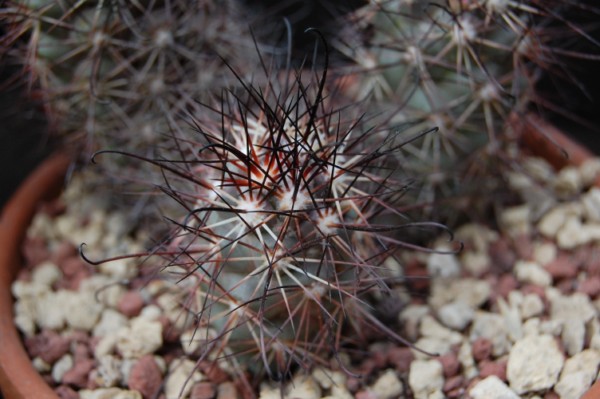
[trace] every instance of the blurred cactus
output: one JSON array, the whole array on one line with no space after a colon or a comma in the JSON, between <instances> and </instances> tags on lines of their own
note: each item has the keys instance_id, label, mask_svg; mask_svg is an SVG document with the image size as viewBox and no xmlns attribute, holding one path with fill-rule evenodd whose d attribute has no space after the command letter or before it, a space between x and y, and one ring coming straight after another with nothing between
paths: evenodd
<instances>
[{"instance_id":1,"label":"blurred cactus","mask_svg":"<svg viewBox=\"0 0 600 399\"><path fill-rule=\"evenodd\" d=\"M586 7L582 2L481 0L417 1L392 0L388 1L373 1L349 18L349 30L361 28L337 41L335 46L358 63L344 74L351 96L370 97L374 108L390 113L390 124L401 127L407 136L428 126L437 126L440 133L426 136L421 142L407 147L408 152L419 161L407 161L406 166L425 181L416 200L431 204L443 198L458 196L472 197L490 191L489 164L496 168L502 165L492 161L505 158L507 121L510 114L522 115L536 106L550 106L549 102L536 96L535 86L542 72L548 71L577 84L576 79L563 68L563 57L599 57L560 49L556 44L557 38L569 32L596 44L583 28L563 19L564 13L574 10L585 11ZM487 183L480 180L468 181L478 169L486 175ZM474 185L485 190L479 192Z\"/></svg>"},{"instance_id":2,"label":"blurred cactus","mask_svg":"<svg viewBox=\"0 0 600 399\"><path fill-rule=\"evenodd\" d=\"M178 128L178 114L185 112L191 102L208 99L227 85L223 73L223 58L250 73L257 60L254 43L233 2L193 1L133 1L109 0L68 2L64 1L36 1L6 1L0 12L10 28L3 40L3 52L22 61L32 88L37 87L37 92L45 101L48 116L59 134L77 139L83 137L89 154L99 148L155 144L170 129Z\"/></svg>"}]
</instances>

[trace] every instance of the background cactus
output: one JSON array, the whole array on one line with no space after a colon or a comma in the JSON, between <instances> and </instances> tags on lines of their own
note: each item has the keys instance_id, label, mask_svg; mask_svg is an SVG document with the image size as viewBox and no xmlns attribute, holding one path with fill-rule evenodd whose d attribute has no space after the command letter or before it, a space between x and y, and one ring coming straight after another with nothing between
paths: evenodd
<instances>
[{"instance_id":1,"label":"background cactus","mask_svg":"<svg viewBox=\"0 0 600 399\"><path fill-rule=\"evenodd\" d=\"M336 42L338 49L357 61L356 73L349 85L352 96L370 97L373 108L387 111L390 116L390 124L402 127L403 134L409 135L428 126L437 126L440 133L425 136L423 140L407 147L408 152L419 161L404 162L415 174L422 177L422 187L415 199L427 204L454 199L453 208L461 208L461 200L470 197L481 201L482 193L492 193L498 184L489 176L490 165L497 168L507 163L507 121L510 114L519 115L541 107L560 109L557 105L536 95L535 85L543 72L548 72L575 85L578 81L565 66L564 57L598 59L597 55L562 49L556 44L560 37L573 36L597 46L597 42L586 33L586 28L563 18L568 13L596 10L581 2L491 1L374 1L355 13L349 21L350 26L368 26L373 34L365 34L365 28Z\"/></svg>"}]
</instances>

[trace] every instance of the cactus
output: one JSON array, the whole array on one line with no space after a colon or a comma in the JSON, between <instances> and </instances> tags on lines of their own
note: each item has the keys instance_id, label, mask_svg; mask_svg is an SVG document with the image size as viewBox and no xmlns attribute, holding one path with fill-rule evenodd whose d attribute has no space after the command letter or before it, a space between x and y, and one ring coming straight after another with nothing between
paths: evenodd
<instances>
[{"instance_id":1,"label":"cactus","mask_svg":"<svg viewBox=\"0 0 600 399\"><path fill-rule=\"evenodd\" d=\"M371 26L372 35L348 35L346 40L337 42L337 47L357 62L354 81L350 84L351 96L370 96L374 107L387 110L391 115L389 123L406 127L404 134L410 135L426 126L437 126L440 132L406 148L419 162L407 162L417 175L426 177L417 201L433 204L441 198L457 196L484 196L494 187L473 176L476 170L489 182L490 165L495 168L502 167L507 158L506 123L510 114L521 115L537 105L550 108L550 103L535 95L535 85L542 71L549 71L576 84L576 80L563 69L561 58L595 56L562 50L556 45L557 37L568 32L576 34L582 40L594 41L583 28L562 18L563 13L575 9L586 10L582 2L544 2L535 0L512 2L502 0L394 1L374 1L353 15L349 26ZM484 190L473 191L470 178ZM560 25L564 29L550 28L550 24Z\"/></svg>"},{"instance_id":2,"label":"cactus","mask_svg":"<svg viewBox=\"0 0 600 399\"><path fill-rule=\"evenodd\" d=\"M276 75L268 72L269 84L262 88L244 82L245 95L227 93L211 118L205 112L189 119L195 135L177 137L178 157L150 158L128 152L102 151L94 157L99 161L107 153L127 155L159 167L165 178L159 188L181 205L184 212L166 244L146 255L160 255L165 270L175 274L181 282L189 317L197 321L197 338L205 343L200 359L227 359L238 368L241 364L258 374L265 372L273 378L285 378L293 367L327 363L330 353L337 353L342 346L365 337L368 330L382 331L404 342L374 316L368 298L374 292L390 294L402 276L392 274L390 264L399 264L398 254L407 247L428 250L411 241L411 232L416 230L449 231L440 224L411 221L403 214L404 196L409 184L395 155L405 144L394 131L373 128L351 107L331 104L335 97L326 92L327 67L322 75L306 82L300 72Z\"/></svg>"},{"instance_id":3,"label":"cactus","mask_svg":"<svg viewBox=\"0 0 600 399\"><path fill-rule=\"evenodd\" d=\"M5 2L0 14L10 28L3 39L2 52L20 60L28 74L30 88L38 88L37 92L45 101L48 115L59 135L82 141L89 154L99 148L146 145L159 142L168 129L178 129L176 114L183 112L195 100L206 100L226 86L221 56L233 64L251 66L256 59L254 45L242 23L232 2L194 1L157 1L147 2L111 0L67 2L22 0Z\"/></svg>"}]
</instances>

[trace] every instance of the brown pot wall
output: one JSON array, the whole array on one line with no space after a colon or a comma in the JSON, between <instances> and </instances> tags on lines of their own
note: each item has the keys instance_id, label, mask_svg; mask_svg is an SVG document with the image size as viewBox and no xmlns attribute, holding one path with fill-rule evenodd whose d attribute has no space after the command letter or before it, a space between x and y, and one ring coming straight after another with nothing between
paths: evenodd
<instances>
[{"instance_id":1,"label":"brown pot wall","mask_svg":"<svg viewBox=\"0 0 600 399\"><path fill-rule=\"evenodd\" d=\"M40 202L58 194L62 185L70 160L67 156L61 154L52 156L43 162L23 183L2 210L0 217L0 388L5 399L58 399L58 397L44 381L32 365L31 361L22 344L20 337L13 320L13 302L11 294L11 285L21 264L21 253L20 248L31 220Z\"/></svg>"}]
</instances>

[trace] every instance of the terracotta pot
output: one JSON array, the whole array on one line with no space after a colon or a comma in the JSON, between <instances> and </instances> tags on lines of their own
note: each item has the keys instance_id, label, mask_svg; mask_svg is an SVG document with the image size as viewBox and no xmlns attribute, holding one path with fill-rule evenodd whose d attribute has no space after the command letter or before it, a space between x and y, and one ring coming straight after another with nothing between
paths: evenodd
<instances>
[{"instance_id":1,"label":"terracotta pot","mask_svg":"<svg viewBox=\"0 0 600 399\"><path fill-rule=\"evenodd\" d=\"M5 399L59 399L34 368L31 361L22 344L19 334L13 321L13 302L11 294L11 285L21 264L21 257L20 248L31 220L40 202L51 198L59 193L71 158L62 154L52 156L43 162L22 184L3 209L0 218L0 388Z\"/></svg>"},{"instance_id":2,"label":"terracotta pot","mask_svg":"<svg viewBox=\"0 0 600 399\"><path fill-rule=\"evenodd\" d=\"M525 150L533 155L541 157L545 159L556 169L560 169L568 165L578 166L587 160L595 156L592 152L572 138L538 116L533 114L521 115L512 114L510 124L517 133L521 145ZM596 185L600 185L600 177L596 181Z\"/></svg>"}]
</instances>

